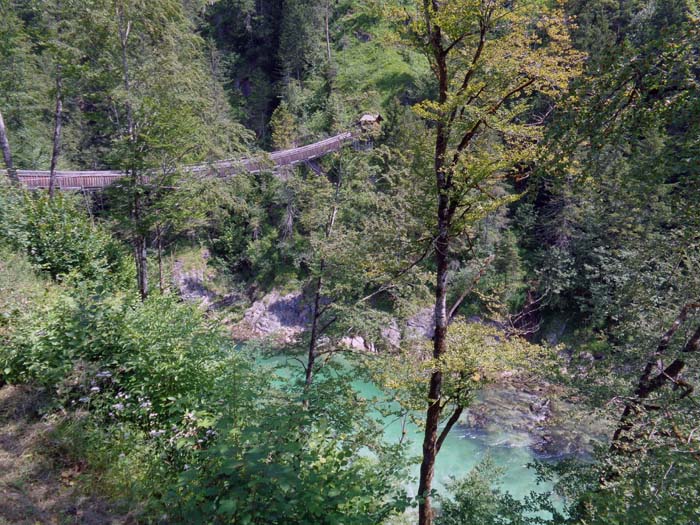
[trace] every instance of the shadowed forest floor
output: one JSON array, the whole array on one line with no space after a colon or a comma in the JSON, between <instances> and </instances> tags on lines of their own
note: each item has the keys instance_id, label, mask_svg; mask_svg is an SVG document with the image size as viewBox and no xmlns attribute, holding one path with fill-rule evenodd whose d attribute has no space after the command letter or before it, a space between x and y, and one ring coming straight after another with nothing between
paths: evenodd
<instances>
[{"instance_id":1,"label":"shadowed forest floor","mask_svg":"<svg viewBox=\"0 0 700 525\"><path fill-rule=\"evenodd\" d=\"M51 435L54 424L40 417L40 410L45 398L39 390L24 386L5 386L0 389L0 525L69 524L125 524L130 521L125 517L114 514L107 503L94 497L84 495L78 487L79 478L86 467L85 462L65 459L51 442Z\"/></svg>"}]
</instances>

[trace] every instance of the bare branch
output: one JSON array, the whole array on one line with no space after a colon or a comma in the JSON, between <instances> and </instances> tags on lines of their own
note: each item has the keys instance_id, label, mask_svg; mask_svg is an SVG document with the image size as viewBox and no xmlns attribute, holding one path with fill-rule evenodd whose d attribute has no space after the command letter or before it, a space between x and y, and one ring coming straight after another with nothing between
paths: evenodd
<instances>
[{"instance_id":1,"label":"bare branch","mask_svg":"<svg viewBox=\"0 0 700 525\"><path fill-rule=\"evenodd\" d=\"M495 258L493 254L485 259L479 270L472 280L470 284L455 302L449 311L448 316L448 323L452 322L459 308L463 302L471 293L483 276L489 266Z\"/></svg>"},{"instance_id":2,"label":"bare branch","mask_svg":"<svg viewBox=\"0 0 700 525\"><path fill-rule=\"evenodd\" d=\"M657 365L658 357L666 351L672 338L680 327L686 320L690 310L700 308L700 303L687 303L682 309L668 330L662 336L655 352L649 360L640 378L638 390L645 383L647 382L652 372ZM689 345L692 340L692 338L688 343Z\"/></svg>"},{"instance_id":3,"label":"bare branch","mask_svg":"<svg viewBox=\"0 0 700 525\"><path fill-rule=\"evenodd\" d=\"M358 300L356 304L362 303L370 299L380 293L390 288L393 284L395 280L401 277L417 266L419 264L428 256L434 244L434 239L430 239L431 242L427 243L423 252L420 256L405 267L383 284L376 290L368 295Z\"/></svg>"},{"instance_id":4,"label":"bare branch","mask_svg":"<svg viewBox=\"0 0 700 525\"><path fill-rule=\"evenodd\" d=\"M443 443L450 431L457 422L462 413L465 407L459 404L445 425L437 440L436 447L436 451L438 454L440 450Z\"/></svg>"}]
</instances>

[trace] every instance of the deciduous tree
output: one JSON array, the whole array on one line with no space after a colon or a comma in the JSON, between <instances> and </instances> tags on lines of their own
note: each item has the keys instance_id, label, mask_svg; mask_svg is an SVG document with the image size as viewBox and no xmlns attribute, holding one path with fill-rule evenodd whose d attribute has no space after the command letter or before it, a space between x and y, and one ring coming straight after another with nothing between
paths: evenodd
<instances>
[{"instance_id":1,"label":"deciduous tree","mask_svg":"<svg viewBox=\"0 0 700 525\"><path fill-rule=\"evenodd\" d=\"M455 0L444 2L424 0L396 10L393 15L405 23L404 36L425 54L433 71L437 97L417 104L416 110L425 120L434 134L433 169L436 211L434 233L435 290L433 357L438 362L448 353L448 280L453 242L467 227L514 198L509 196L496 197L493 190L495 184L516 168L530 165L540 133L538 125L543 119L531 111L530 97L537 92L552 101L566 87L571 77L576 74L581 57L571 49L564 16L558 3L551 5L530 1ZM419 524L430 525L433 518L431 495L435 461L440 443L438 429L445 406L443 398L443 372L438 367L431 373L419 485ZM453 419L459 408L448 419Z\"/></svg>"}]
</instances>

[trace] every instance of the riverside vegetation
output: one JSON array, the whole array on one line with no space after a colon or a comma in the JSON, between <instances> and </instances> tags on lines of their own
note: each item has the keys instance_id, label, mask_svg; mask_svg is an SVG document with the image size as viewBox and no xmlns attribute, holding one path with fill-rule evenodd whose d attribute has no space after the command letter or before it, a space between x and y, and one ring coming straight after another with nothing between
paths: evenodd
<instances>
[{"instance_id":1,"label":"riverside vegetation","mask_svg":"<svg viewBox=\"0 0 700 525\"><path fill-rule=\"evenodd\" d=\"M695 387L700 377L700 5L694 0L255 0L0 0L0 136L5 170L0 188L0 461L8 472L0 481L0 523L138 523L514 525L519 524L700 524L700 414ZM536 389L548 397L526 407L545 431L564 404L568 427L585 434L588 420L599 421L593 449L556 454L556 461L534 462L531 494L512 496L494 459L487 457L459 479L436 484L441 449L455 433L484 416L475 403L493 388ZM196 175L182 167L294 147L350 129L359 137L353 146L294 167L226 177ZM102 192L57 191L57 169L113 169L126 176ZM262 337L248 321L262 308L295 331ZM23 169L50 169L49 191L23 189L16 174ZM415 426L419 435L404 430L389 440L386 421ZM381 115L381 126L357 127L362 114ZM358 391L357 381L377 386L380 396ZM53 490L59 502L38 502Z\"/></svg>"}]
</instances>

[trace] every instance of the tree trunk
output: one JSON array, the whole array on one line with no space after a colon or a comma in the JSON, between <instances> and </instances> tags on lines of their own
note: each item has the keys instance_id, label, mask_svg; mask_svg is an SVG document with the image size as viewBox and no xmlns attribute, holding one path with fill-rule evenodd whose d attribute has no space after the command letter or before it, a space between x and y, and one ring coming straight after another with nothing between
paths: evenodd
<instances>
[{"instance_id":1,"label":"tree trunk","mask_svg":"<svg viewBox=\"0 0 700 525\"><path fill-rule=\"evenodd\" d=\"M137 284L142 302L148 297L148 274L147 251L147 241L146 234L141 232L140 227L142 216L142 205L137 186L137 176L132 174L133 206L131 211L135 233L134 234L134 251L137 273Z\"/></svg>"},{"instance_id":2,"label":"tree trunk","mask_svg":"<svg viewBox=\"0 0 700 525\"><path fill-rule=\"evenodd\" d=\"M60 152L60 142L62 123L62 80L61 65L57 66L56 87L56 100L54 122L53 147L50 167L49 194L50 200L53 200L56 182L56 168L57 162Z\"/></svg>"},{"instance_id":3,"label":"tree trunk","mask_svg":"<svg viewBox=\"0 0 700 525\"><path fill-rule=\"evenodd\" d=\"M148 277L147 254L147 244L145 236L141 235L137 235L135 242L135 254L137 269L137 277L139 293L142 301L146 300L148 296Z\"/></svg>"},{"instance_id":4,"label":"tree trunk","mask_svg":"<svg viewBox=\"0 0 700 525\"><path fill-rule=\"evenodd\" d=\"M431 525L433 516L430 494L434 475L434 468L438 450L438 430L442 408L441 401L442 373L439 369L431 374L428 396L428 408L426 416L424 440L423 445L423 455L419 478L419 525ZM435 321L435 330L433 352L433 357L438 360L447 350L447 334L448 320L446 300L447 296L447 283L449 240L447 216L448 208L448 198L442 193L439 199L439 234L436 244L436 261L437 265L435 307L434 311Z\"/></svg>"},{"instance_id":5,"label":"tree trunk","mask_svg":"<svg viewBox=\"0 0 700 525\"><path fill-rule=\"evenodd\" d=\"M131 188L133 192L133 207L131 211L134 230L134 252L137 271L137 283L142 301L146 299L148 295L147 248L146 234L141 232L141 222L143 218L142 204L139 194L141 183L139 172L133 157L131 157L126 171L131 180ZM132 148L129 155L135 155L136 145L135 127L131 102L131 90L128 55L128 42L132 27L131 21L126 19L123 8L117 5L116 13L121 50L121 55L123 79L123 84L126 95L125 106L127 117L127 136Z\"/></svg>"},{"instance_id":6,"label":"tree trunk","mask_svg":"<svg viewBox=\"0 0 700 525\"><path fill-rule=\"evenodd\" d=\"M308 392L313 380L313 371L315 363L318 334L318 325L320 314L322 284L323 284L321 275L319 276L316 281L311 331L309 345L307 363L305 377L305 388ZM308 408L308 398L305 397L304 403ZM321 272L323 271L324 263L322 260L321 265Z\"/></svg>"},{"instance_id":7,"label":"tree trunk","mask_svg":"<svg viewBox=\"0 0 700 525\"><path fill-rule=\"evenodd\" d=\"M19 183L17 172L14 168L12 156L9 142L2 113L0 111L0 146L2 150L4 162L6 167L8 176L10 180L16 183Z\"/></svg>"},{"instance_id":8,"label":"tree trunk","mask_svg":"<svg viewBox=\"0 0 700 525\"><path fill-rule=\"evenodd\" d=\"M449 127L440 120L436 127L434 166L436 185L438 192L437 215L437 235L435 243L436 283L435 293L433 355L437 360L447 351L447 333L449 320L447 309L447 283L450 242L450 225L453 212L450 200L451 178L446 171L445 160L449 139ZM438 428L443 407L441 406L442 374L439 369L432 373L429 387L422 460L419 477L419 525L431 525L433 521L433 514L430 495L434 473L435 462L439 450L438 441ZM446 54L442 48L442 39L440 27L435 25L430 35L431 48L435 57L435 71L438 81L438 99L441 104L446 103L448 90L448 75ZM426 3L426 16L429 16Z\"/></svg>"},{"instance_id":9,"label":"tree trunk","mask_svg":"<svg viewBox=\"0 0 700 525\"><path fill-rule=\"evenodd\" d=\"M162 295L165 290L164 276L163 267L163 256L162 233L163 233L161 228L157 228L157 253L158 259L159 281L159 288Z\"/></svg>"},{"instance_id":10,"label":"tree trunk","mask_svg":"<svg viewBox=\"0 0 700 525\"><path fill-rule=\"evenodd\" d=\"M331 49L330 34L329 29L330 7L330 1L328 0L326 1L325 18L324 16L325 27L325 36L326 40L327 54L328 64L330 65L332 60Z\"/></svg>"},{"instance_id":11,"label":"tree trunk","mask_svg":"<svg viewBox=\"0 0 700 525\"><path fill-rule=\"evenodd\" d=\"M321 309L321 303L323 280L323 272L325 268L325 258L322 257L320 262L319 275L316 281L311 330L305 379L305 388L308 392L313 380L313 369L317 355L316 352L319 336L331 325L327 323L321 328L319 328L319 321L322 314ZM333 206L329 215L325 231L325 237L327 241L332 234L338 210L339 194L342 178L341 172L339 170L338 179L336 183ZM304 400L304 405L308 408L308 396Z\"/></svg>"},{"instance_id":12,"label":"tree trunk","mask_svg":"<svg viewBox=\"0 0 700 525\"><path fill-rule=\"evenodd\" d=\"M130 80L128 56L128 41L131 30L131 21L125 20L124 11L118 6L116 10L116 14L118 19L118 26L121 49L121 53L123 76L123 83L126 95L126 100L125 105L127 114L128 136L131 143L135 141L133 116L130 98L131 91L130 88Z\"/></svg>"}]
</instances>

